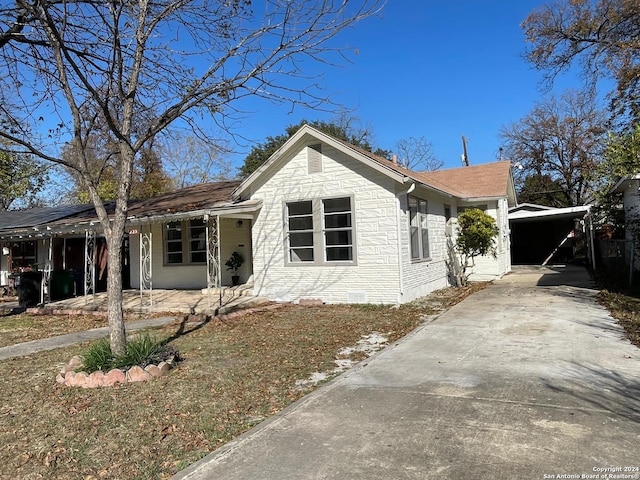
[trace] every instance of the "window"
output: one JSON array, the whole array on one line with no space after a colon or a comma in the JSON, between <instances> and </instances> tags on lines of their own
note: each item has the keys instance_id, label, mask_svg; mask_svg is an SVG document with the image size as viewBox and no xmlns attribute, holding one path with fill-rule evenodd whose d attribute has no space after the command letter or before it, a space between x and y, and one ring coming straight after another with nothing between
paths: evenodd
<instances>
[{"instance_id":1,"label":"window","mask_svg":"<svg viewBox=\"0 0 640 480\"><path fill-rule=\"evenodd\" d=\"M353 225L352 198L348 197L312 200L287 203L285 207L286 222L287 260L291 264L303 262L317 264L321 264L337 262L354 262Z\"/></svg>"},{"instance_id":2,"label":"window","mask_svg":"<svg viewBox=\"0 0 640 480\"><path fill-rule=\"evenodd\" d=\"M353 261L352 228L351 201L349 197L344 198L328 199L322 201L323 206L324 224L325 252L325 261Z\"/></svg>"},{"instance_id":3,"label":"window","mask_svg":"<svg viewBox=\"0 0 640 480\"><path fill-rule=\"evenodd\" d=\"M170 265L199 264L206 263L207 254L206 237L206 225L202 219L195 219L188 221L176 221L165 224L165 264Z\"/></svg>"},{"instance_id":4,"label":"window","mask_svg":"<svg viewBox=\"0 0 640 480\"><path fill-rule=\"evenodd\" d=\"M15 243L11 247L11 252L12 268L22 268L35 266L37 262L37 245L36 241L24 241Z\"/></svg>"},{"instance_id":5,"label":"window","mask_svg":"<svg viewBox=\"0 0 640 480\"><path fill-rule=\"evenodd\" d=\"M287 217L289 245L289 262L314 262L314 247L313 206L311 201L305 201L301 202L287 203Z\"/></svg>"},{"instance_id":6,"label":"window","mask_svg":"<svg viewBox=\"0 0 640 480\"><path fill-rule=\"evenodd\" d=\"M412 260L429 259L428 218L428 214L427 201L410 196L408 197L410 232L411 256Z\"/></svg>"},{"instance_id":7,"label":"window","mask_svg":"<svg viewBox=\"0 0 640 480\"><path fill-rule=\"evenodd\" d=\"M203 219L195 219L190 221L189 228L189 247L190 263L206 263L207 256L206 235L206 226Z\"/></svg>"},{"instance_id":8,"label":"window","mask_svg":"<svg viewBox=\"0 0 640 480\"><path fill-rule=\"evenodd\" d=\"M171 222L166 225L166 234L165 243L166 263L168 264L183 264L182 245L182 222Z\"/></svg>"}]
</instances>

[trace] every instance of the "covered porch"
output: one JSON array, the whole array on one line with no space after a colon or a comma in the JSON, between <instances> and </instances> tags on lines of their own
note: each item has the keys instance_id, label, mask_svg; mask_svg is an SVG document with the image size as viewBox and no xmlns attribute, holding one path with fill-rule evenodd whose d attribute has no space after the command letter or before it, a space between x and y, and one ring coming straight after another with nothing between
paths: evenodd
<instances>
[{"instance_id":1,"label":"covered porch","mask_svg":"<svg viewBox=\"0 0 640 480\"><path fill-rule=\"evenodd\" d=\"M268 303L267 298L253 296L253 286L248 283L234 287L227 287L199 290L182 290L158 289L153 291L151 296L141 296L140 290L134 289L123 290L123 309L128 312L151 313L193 314L216 315L228 313L232 311L250 308ZM107 301L106 292L99 292L95 294L69 298L52 302L29 310L35 312L46 312L50 311L64 313L79 312L107 312ZM5 313L19 310L19 305L17 299L8 299L0 304L0 310Z\"/></svg>"}]
</instances>

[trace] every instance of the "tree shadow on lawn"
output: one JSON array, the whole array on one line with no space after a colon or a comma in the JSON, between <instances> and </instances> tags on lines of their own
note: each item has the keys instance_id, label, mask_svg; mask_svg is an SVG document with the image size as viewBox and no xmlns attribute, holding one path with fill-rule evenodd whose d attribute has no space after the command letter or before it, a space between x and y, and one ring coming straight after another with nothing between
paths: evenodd
<instances>
[{"instance_id":1,"label":"tree shadow on lawn","mask_svg":"<svg viewBox=\"0 0 640 480\"><path fill-rule=\"evenodd\" d=\"M199 330L204 327L211 322L212 316L206 315L202 321L189 321L190 316L184 316L180 322L176 331L167 338L161 342L164 345L168 344L182 337ZM191 328L187 327L191 324Z\"/></svg>"}]
</instances>

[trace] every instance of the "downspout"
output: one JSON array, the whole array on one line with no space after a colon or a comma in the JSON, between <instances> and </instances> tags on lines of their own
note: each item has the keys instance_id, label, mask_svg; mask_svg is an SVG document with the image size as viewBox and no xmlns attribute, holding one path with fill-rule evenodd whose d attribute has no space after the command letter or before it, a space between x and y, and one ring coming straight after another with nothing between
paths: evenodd
<instances>
[{"instance_id":1,"label":"downspout","mask_svg":"<svg viewBox=\"0 0 640 480\"><path fill-rule=\"evenodd\" d=\"M397 239L398 255L399 277L399 292L398 305L404 294L403 266L402 245L401 235L402 233L402 221L400 195L407 195L412 192L415 188L415 183L412 183L406 191L399 192L395 195L396 199L397 207Z\"/></svg>"}]
</instances>

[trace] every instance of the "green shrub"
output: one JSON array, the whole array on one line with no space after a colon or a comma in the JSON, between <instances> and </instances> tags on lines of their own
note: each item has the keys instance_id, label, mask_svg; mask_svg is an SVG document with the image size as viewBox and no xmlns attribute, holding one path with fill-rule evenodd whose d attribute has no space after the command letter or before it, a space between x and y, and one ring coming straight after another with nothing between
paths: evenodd
<instances>
[{"instance_id":1,"label":"green shrub","mask_svg":"<svg viewBox=\"0 0 640 480\"><path fill-rule=\"evenodd\" d=\"M159 341L148 333L145 333L127 342L125 353L120 356L114 356L111 351L109 343L107 339L103 339L91 345L82 356L83 360L83 366L80 370L90 373L97 371L108 371L114 368L117 368L125 370L137 365L143 368L150 364L157 364L163 361L172 360L176 361L180 359L178 351L172 346Z\"/></svg>"},{"instance_id":2,"label":"green shrub","mask_svg":"<svg viewBox=\"0 0 640 480\"><path fill-rule=\"evenodd\" d=\"M79 369L90 373L98 370L107 371L111 369L114 361L113 355L110 348L109 341L106 339L102 339L90 345L82 356L84 366Z\"/></svg>"}]
</instances>

